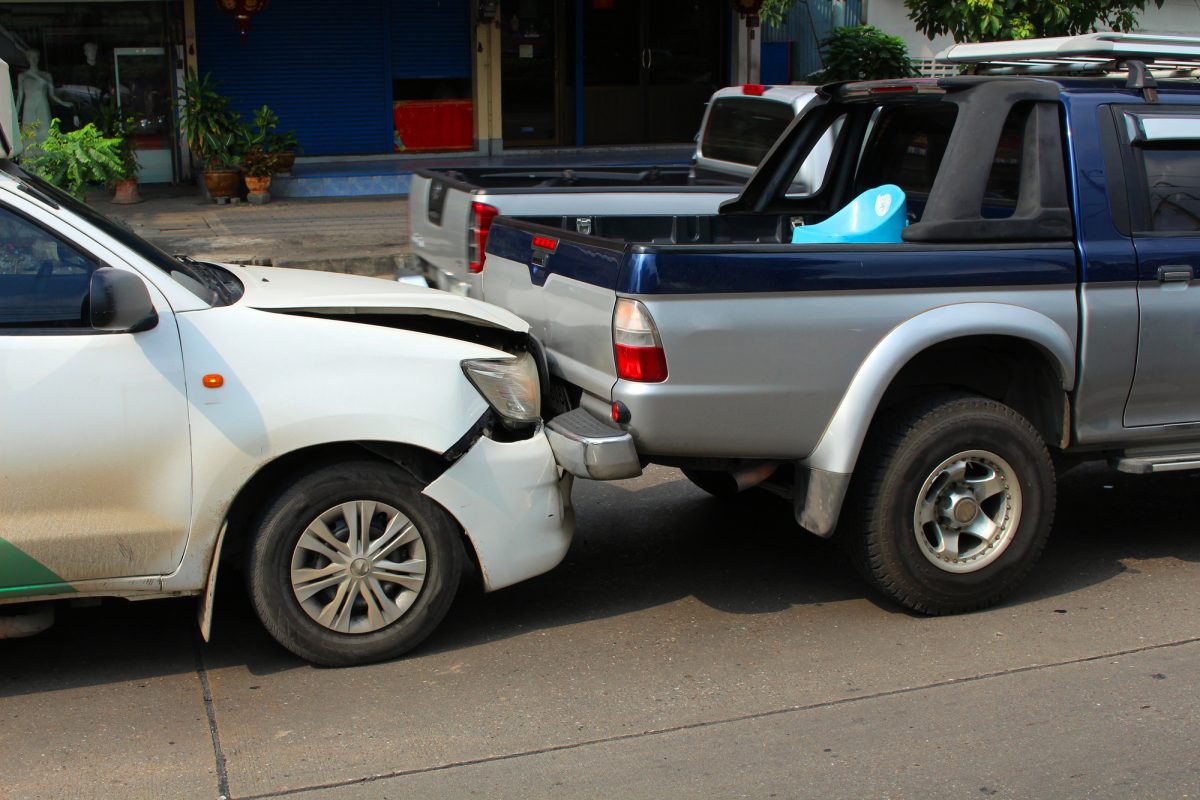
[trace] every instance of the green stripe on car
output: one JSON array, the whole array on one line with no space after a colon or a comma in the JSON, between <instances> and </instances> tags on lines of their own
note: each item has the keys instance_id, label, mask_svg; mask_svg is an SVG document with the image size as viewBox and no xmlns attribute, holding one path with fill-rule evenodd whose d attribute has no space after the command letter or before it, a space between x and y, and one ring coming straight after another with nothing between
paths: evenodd
<instances>
[{"instance_id":1,"label":"green stripe on car","mask_svg":"<svg viewBox=\"0 0 1200 800\"><path fill-rule=\"evenodd\" d=\"M53 571L6 540L0 538L0 597L19 595L37 595L67 593L75 590Z\"/></svg>"}]
</instances>

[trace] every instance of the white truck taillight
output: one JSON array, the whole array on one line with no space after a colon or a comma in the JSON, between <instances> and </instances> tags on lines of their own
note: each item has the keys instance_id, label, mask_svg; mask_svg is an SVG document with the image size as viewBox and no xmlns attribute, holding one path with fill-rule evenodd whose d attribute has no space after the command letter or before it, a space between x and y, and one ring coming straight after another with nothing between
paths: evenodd
<instances>
[{"instance_id":1,"label":"white truck taillight","mask_svg":"<svg viewBox=\"0 0 1200 800\"><path fill-rule=\"evenodd\" d=\"M493 220L499 213L498 209L487 204L474 202L471 205L471 217L468 233L468 268L471 273L479 273L483 270L486 252L487 237Z\"/></svg>"},{"instance_id":2,"label":"white truck taillight","mask_svg":"<svg viewBox=\"0 0 1200 800\"><path fill-rule=\"evenodd\" d=\"M666 380L668 373L665 355L659 335L651 315L641 302L626 298L618 298L613 323L613 337L618 377L625 380L641 382L661 382Z\"/></svg>"}]
</instances>

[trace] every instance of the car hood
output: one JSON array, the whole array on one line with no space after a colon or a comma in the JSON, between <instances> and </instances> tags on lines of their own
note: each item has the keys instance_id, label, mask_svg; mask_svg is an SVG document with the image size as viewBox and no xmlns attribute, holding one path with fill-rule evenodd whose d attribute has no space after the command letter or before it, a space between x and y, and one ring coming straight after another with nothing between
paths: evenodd
<instances>
[{"instance_id":1,"label":"car hood","mask_svg":"<svg viewBox=\"0 0 1200 800\"><path fill-rule=\"evenodd\" d=\"M497 306L446 292L377 278L317 271L221 264L243 282L245 291L240 303L261 310L383 314L388 313L421 314L469 321L518 332L529 332L529 326L524 320Z\"/></svg>"}]
</instances>

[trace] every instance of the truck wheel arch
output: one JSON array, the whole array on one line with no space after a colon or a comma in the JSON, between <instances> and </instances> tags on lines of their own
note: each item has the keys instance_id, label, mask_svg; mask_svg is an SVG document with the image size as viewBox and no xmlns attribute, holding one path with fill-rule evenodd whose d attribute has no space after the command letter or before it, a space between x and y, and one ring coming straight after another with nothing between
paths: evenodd
<instances>
[{"instance_id":1,"label":"truck wheel arch","mask_svg":"<svg viewBox=\"0 0 1200 800\"><path fill-rule=\"evenodd\" d=\"M1075 345L1071 336L1058 323L1043 314L1024 307L997 303L965 303L931 309L896 326L875 346L858 369L814 451L799 463L807 468L848 475L852 471L869 428L884 400L904 385L904 377L919 369L923 358L942 349L987 345L989 356L998 350L1015 353L1023 349L1040 355L1040 367L1063 391L1062 402L1055 401L1050 418L1062 429L1047 443L1060 445L1067 428L1065 394L1073 388L1075 376ZM955 385L954 376L962 372L951 366L941 384ZM1031 420L1046 437L1050 423L1045 419Z\"/></svg>"},{"instance_id":2,"label":"truck wheel arch","mask_svg":"<svg viewBox=\"0 0 1200 800\"><path fill-rule=\"evenodd\" d=\"M1017 410L1034 418L1030 420L1050 444L1064 445L1070 428L1067 394L1075 384L1075 345L1071 336L1051 318L1025 307L996 303L964 303L931 309L893 328L872 350L859 367L813 452L797 462L795 514L800 526L821 537L833 535L861 448L877 414L884 402L907 400L923 387L917 383L906 383L906 377L919 374L925 363L949 349L970 352L983 344L989 357L998 353L1034 355L1037 367L1033 384L1034 404ZM957 380L960 374L951 369L943 379L923 385L926 390L964 389L984 395L979 386ZM1056 396L1039 398L1036 387L1061 386Z\"/></svg>"}]
</instances>

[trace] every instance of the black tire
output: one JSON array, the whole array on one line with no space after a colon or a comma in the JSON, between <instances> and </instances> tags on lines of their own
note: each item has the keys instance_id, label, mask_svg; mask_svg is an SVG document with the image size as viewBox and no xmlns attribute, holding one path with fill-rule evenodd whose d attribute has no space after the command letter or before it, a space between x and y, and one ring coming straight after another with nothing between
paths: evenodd
<instances>
[{"instance_id":1,"label":"black tire","mask_svg":"<svg viewBox=\"0 0 1200 800\"><path fill-rule=\"evenodd\" d=\"M349 666L397 657L421 643L444 618L457 592L463 559L459 525L439 506L421 493L422 483L409 472L391 463L359 461L327 466L303 476L278 494L263 513L247 556L247 582L253 606L267 631L284 647L312 663L329 666ZM337 571L345 585L363 587L346 590L333 585L314 593L303 605L292 583L293 568L313 570L334 568L334 561L309 547L297 547L307 528L323 516L328 520L324 527L352 553L356 548L350 540L350 522L336 512L342 504L360 501L378 503L364 548L379 540L389 519L395 521L394 531L404 527L397 512L414 525L416 538L373 560L346 556L345 568ZM425 575L414 589L399 581L377 580L382 596L371 592L372 569L388 570L396 557L416 565L424 555ZM335 607L346 612L327 624L320 622L306 609L333 608L332 602L344 594L354 597L349 607L344 601ZM392 535L400 542L413 537L410 532ZM368 618L368 595L378 616ZM336 631L340 624L357 628Z\"/></svg>"},{"instance_id":2,"label":"black tire","mask_svg":"<svg viewBox=\"0 0 1200 800\"><path fill-rule=\"evenodd\" d=\"M709 470L682 469L684 476L698 488L715 497L725 499L735 497L740 493L735 480L729 472Z\"/></svg>"},{"instance_id":3,"label":"black tire","mask_svg":"<svg viewBox=\"0 0 1200 800\"><path fill-rule=\"evenodd\" d=\"M952 614L980 609L997 603L1030 572L1044 548L1052 522L1055 503L1055 471L1043 440L1028 421L1004 404L976 396L944 395L901 407L877 421L861 454L843 512L846 544L857 569L880 592L904 606L925 614ZM984 502L975 498L993 492ZM986 531L986 537L967 531Z\"/></svg>"}]
</instances>

